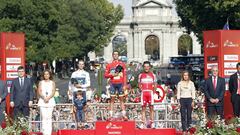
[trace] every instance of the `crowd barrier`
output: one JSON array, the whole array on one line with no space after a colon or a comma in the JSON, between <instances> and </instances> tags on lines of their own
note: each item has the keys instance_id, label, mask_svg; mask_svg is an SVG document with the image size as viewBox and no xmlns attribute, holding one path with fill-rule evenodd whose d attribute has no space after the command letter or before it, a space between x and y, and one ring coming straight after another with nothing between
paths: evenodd
<instances>
[{"instance_id":1,"label":"crowd barrier","mask_svg":"<svg viewBox=\"0 0 240 135\"><path fill-rule=\"evenodd\" d=\"M155 128L173 128L177 129L177 130L181 128L180 119L180 112L179 108L177 104L167 103L155 103L154 106L155 116L154 120L155 124ZM61 129L75 129L77 128L72 109L74 105L70 104L57 104L54 109L53 114L53 131L57 131ZM86 121L83 125L84 125L84 129L95 129L95 123L98 121L106 121L109 117L109 111L108 106L109 108L109 103L89 103L85 111ZM127 116L129 117L129 121L135 121L136 123L136 128L138 128L141 123L141 104L139 103L125 103L127 110ZM30 128L32 132L37 132L41 131L41 117L39 109L36 104L31 110L31 111L29 119ZM119 103L115 103L115 109L116 111L114 116L116 119L121 116L120 110ZM147 109L146 117L149 119L149 113ZM193 111L193 124L194 122L194 113Z\"/></svg>"}]
</instances>

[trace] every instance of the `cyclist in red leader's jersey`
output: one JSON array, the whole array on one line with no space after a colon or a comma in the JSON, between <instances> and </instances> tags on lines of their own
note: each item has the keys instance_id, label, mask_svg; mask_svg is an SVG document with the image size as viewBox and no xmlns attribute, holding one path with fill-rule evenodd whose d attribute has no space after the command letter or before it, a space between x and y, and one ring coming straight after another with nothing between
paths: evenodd
<instances>
[{"instance_id":1,"label":"cyclist in red leader's jersey","mask_svg":"<svg viewBox=\"0 0 240 135\"><path fill-rule=\"evenodd\" d=\"M105 77L110 79L110 92L111 98L110 105L110 109L109 114L110 112L110 117L114 116L113 115L113 106L115 99L116 95L118 94L120 102L120 105L122 110L122 114L125 119L127 119L126 114L126 112L124 102L124 91L126 87L126 67L124 63L118 60L119 54L117 51L114 51L112 54L113 59L112 63L110 63L106 66L106 70L104 75Z\"/></svg>"},{"instance_id":2,"label":"cyclist in red leader's jersey","mask_svg":"<svg viewBox=\"0 0 240 135\"><path fill-rule=\"evenodd\" d=\"M143 125L145 125L144 123L146 123L146 106L149 106L150 112L150 119L151 127L154 128L154 120L153 122L154 115L153 106L154 100L153 95L156 88L157 83L156 82L156 77L153 72L150 71L151 67L151 65L149 61L145 61L143 64L144 71L143 72L139 74L138 81L139 85L138 83L139 88L141 91L141 95L142 113L142 119Z\"/></svg>"}]
</instances>

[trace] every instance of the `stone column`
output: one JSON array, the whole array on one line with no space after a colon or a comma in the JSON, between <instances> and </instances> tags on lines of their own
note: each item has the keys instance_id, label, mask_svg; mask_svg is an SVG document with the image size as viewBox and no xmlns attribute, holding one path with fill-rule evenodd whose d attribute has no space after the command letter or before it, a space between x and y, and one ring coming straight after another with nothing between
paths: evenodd
<instances>
[{"instance_id":1,"label":"stone column","mask_svg":"<svg viewBox=\"0 0 240 135\"><path fill-rule=\"evenodd\" d=\"M127 54L128 60L132 61L133 57L133 50L134 52L133 47L133 39L132 32L131 29L128 33L128 35L127 40L128 38L127 43Z\"/></svg>"}]
</instances>

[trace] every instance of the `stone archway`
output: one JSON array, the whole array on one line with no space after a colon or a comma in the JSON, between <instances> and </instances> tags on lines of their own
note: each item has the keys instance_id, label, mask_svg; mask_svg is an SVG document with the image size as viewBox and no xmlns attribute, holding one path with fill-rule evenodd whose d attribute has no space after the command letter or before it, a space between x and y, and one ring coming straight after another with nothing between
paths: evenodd
<instances>
[{"instance_id":1,"label":"stone archway","mask_svg":"<svg viewBox=\"0 0 240 135\"><path fill-rule=\"evenodd\" d=\"M148 59L157 60L161 59L160 58L160 56L159 51L160 53L159 44L159 38L156 36L154 35L150 35L146 37L145 42L145 54L149 56Z\"/></svg>"},{"instance_id":2,"label":"stone archway","mask_svg":"<svg viewBox=\"0 0 240 135\"><path fill-rule=\"evenodd\" d=\"M123 35L118 35L114 37L112 41L112 45L113 51L118 51L120 56L127 56L127 40L125 36Z\"/></svg>"},{"instance_id":3,"label":"stone archway","mask_svg":"<svg viewBox=\"0 0 240 135\"><path fill-rule=\"evenodd\" d=\"M185 35L181 35L178 40L178 55L182 55L185 56L193 53L193 49L191 48L193 48L193 44L192 39L188 34L183 34Z\"/></svg>"}]
</instances>

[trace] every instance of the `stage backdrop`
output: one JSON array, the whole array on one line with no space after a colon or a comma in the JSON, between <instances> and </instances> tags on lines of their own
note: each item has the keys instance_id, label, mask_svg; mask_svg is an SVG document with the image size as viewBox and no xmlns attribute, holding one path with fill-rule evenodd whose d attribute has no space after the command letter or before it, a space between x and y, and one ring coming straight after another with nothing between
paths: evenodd
<instances>
[{"instance_id":1,"label":"stage backdrop","mask_svg":"<svg viewBox=\"0 0 240 135\"><path fill-rule=\"evenodd\" d=\"M8 86L8 91L9 91L12 81L12 80L18 76L17 71L17 69L20 65L25 66L25 37L23 33L17 33L3 32L5 33L0 33L0 79L6 81ZM7 112L8 114L10 110L9 105L9 97L10 95L8 93L7 100Z\"/></svg>"},{"instance_id":2,"label":"stage backdrop","mask_svg":"<svg viewBox=\"0 0 240 135\"><path fill-rule=\"evenodd\" d=\"M229 115L233 115L233 112L230 97L230 93L228 90L228 83L230 75L231 75L236 72L236 65L240 60L240 31L238 30L213 30L209 31L203 31L204 43L204 73L205 78L207 78L210 72L211 67L214 66L218 66L219 70L219 76L225 78L226 88L226 92L224 98L224 110L225 116Z\"/></svg>"}]
</instances>

